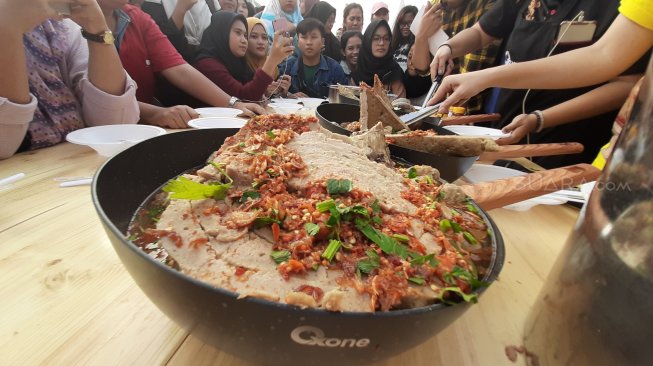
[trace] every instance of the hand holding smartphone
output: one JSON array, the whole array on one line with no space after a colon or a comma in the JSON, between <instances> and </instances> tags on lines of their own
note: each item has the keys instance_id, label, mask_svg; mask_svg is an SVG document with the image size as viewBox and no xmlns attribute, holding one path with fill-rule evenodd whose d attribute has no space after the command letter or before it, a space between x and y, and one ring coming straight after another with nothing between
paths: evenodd
<instances>
[{"instance_id":1,"label":"hand holding smartphone","mask_svg":"<svg viewBox=\"0 0 653 366\"><path fill-rule=\"evenodd\" d=\"M288 25L288 21L284 18L279 18L274 20L273 19L272 26L273 24L273 29L275 33L280 31L285 33L288 32L289 27Z\"/></svg>"}]
</instances>

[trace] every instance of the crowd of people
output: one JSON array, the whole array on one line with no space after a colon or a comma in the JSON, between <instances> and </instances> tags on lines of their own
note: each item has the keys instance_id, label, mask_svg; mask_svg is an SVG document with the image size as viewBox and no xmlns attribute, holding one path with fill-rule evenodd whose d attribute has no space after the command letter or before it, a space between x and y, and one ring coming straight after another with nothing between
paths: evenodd
<instances>
[{"instance_id":1,"label":"crowd of people","mask_svg":"<svg viewBox=\"0 0 653 366\"><path fill-rule=\"evenodd\" d=\"M0 58L0 159L16 152L44 147L63 141L67 132L87 126L111 123L143 123L172 128L186 128L188 121L198 116L194 109L203 106L235 107L250 115L264 113L265 102L274 97L327 97L330 85L372 84L376 74L390 93L416 101L424 98L436 76L447 76L431 104L445 98L445 91L453 95L442 105L465 105L467 113L500 113L503 118L492 126L513 133L499 143L576 141L585 144L585 153L538 161L543 166L552 167L590 160L610 136L612 121L634 84L641 78L650 55L650 44L610 76L585 82L552 84L535 81L534 74L549 80L570 73L557 70L527 68L534 75L512 77L534 59L544 65L585 46L595 47L621 20L619 0L517 0L443 0L434 5L425 1L424 10L408 4L392 20L388 4L375 2L367 19L362 4L349 3L339 18L335 7L325 1L299 0L270 0L260 8L245 0L35 0L28 5L22 0L0 0L0 35L7 50ZM433 52L429 45L429 38L442 30L450 37ZM638 9L645 9L644 0L622 0ZM510 83L487 77L501 72ZM470 82L477 79L490 81L480 87ZM61 3L70 7L70 13L59 11ZM411 26L420 13L421 19L416 30ZM650 24L639 22L640 27L650 30Z\"/></svg>"}]
</instances>

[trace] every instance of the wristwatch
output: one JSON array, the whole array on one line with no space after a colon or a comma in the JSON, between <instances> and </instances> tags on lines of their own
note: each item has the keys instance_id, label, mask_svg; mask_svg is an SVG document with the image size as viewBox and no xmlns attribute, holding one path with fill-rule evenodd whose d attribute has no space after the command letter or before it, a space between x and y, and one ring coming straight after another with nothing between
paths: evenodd
<instances>
[{"instance_id":1,"label":"wristwatch","mask_svg":"<svg viewBox=\"0 0 653 366\"><path fill-rule=\"evenodd\" d=\"M108 45L113 45L115 41L115 38L112 32L108 30L98 34L94 34L90 33L83 29L81 29L81 33L84 38L91 41Z\"/></svg>"},{"instance_id":2,"label":"wristwatch","mask_svg":"<svg viewBox=\"0 0 653 366\"><path fill-rule=\"evenodd\" d=\"M240 102L240 101L237 97L233 96L232 96L229 101L228 106L232 108L234 107L236 103Z\"/></svg>"}]
</instances>

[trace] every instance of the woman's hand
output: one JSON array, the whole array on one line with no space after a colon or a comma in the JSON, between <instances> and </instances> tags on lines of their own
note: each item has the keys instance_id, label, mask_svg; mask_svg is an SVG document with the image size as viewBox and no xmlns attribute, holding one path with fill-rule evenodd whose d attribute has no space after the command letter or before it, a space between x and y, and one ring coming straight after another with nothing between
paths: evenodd
<instances>
[{"instance_id":1,"label":"woman's hand","mask_svg":"<svg viewBox=\"0 0 653 366\"><path fill-rule=\"evenodd\" d=\"M22 34L30 31L35 27L49 18L60 20L64 16L58 12L54 7L61 6L70 6L74 4L74 0L34 0L30 1L22 0L0 0L0 31L9 33L22 35Z\"/></svg>"},{"instance_id":2,"label":"woman's hand","mask_svg":"<svg viewBox=\"0 0 653 366\"><path fill-rule=\"evenodd\" d=\"M449 75L453 70L454 65L451 51L451 47L443 44L438 49L430 65L430 71L433 78L437 75Z\"/></svg>"},{"instance_id":3,"label":"woman's hand","mask_svg":"<svg viewBox=\"0 0 653 366\"><path fill-rule=\"evenodd\" d=\"M281 76L280 76L277 82L278 82L280 94L285 96L286 94L287 96L291 83L291 76L289 75L283 75Z\"/></svg>"},{"instance_id":4,"label":"woman's hand","mask_svg":"<svg viewBox=\"0 0 653 366\"><path fill-rule=\"evenodd\" d=\"M184 19L185 15L199 0L178 0L176 4L172 14L171 13L170 19L174 22L178 29L182 29L184 25Z\"/></svg>"},{"instance_id":5,"label":"woman's hand","mask_svg":"<svg viewBox=\"0 0 653 366\"><path fill-rule=\"evenodd\" d=\"M147 115L141 114L141 122L147 124L176 129L188 128L188 121L199 117L196 111L188 106L184 105L179 105L167 108L163 107L156 107L152 109L152 113L147 113Z\"/></svg>"},{"instance_id":6,"label":"woman's hand","mask_svg":"<svg viewBox=\"0 0 653 366\"><path fill-rule=\"evenodd\" d=\"M279 31L275 33L274 38L267 61L271 62L274 66L276 68L284 59L292 54L294 50L294 46L292 44L292 39L284 36L285 31Z\"/></svg>"},{"instance_id":7,"label":"woman's hand","mask_svg":"<svg viewBox=\"0 0 653 366\"><path fill-rule=\"evenodd\" d=\"M486 80L492 68L474 72L469 72L462 74L450 75L444 78L440 86L433 97L428 103L428 105L433 105L440 101L444 100L439 108L439 113L448 113L450 106L460 105L464 104L468 99L478 94L489 87L490 83Z\"/></svg>"},{"instance_id":8,"label":"woman's hand","mask_svg":"<svg viewBox=\"0 0 653 366\"><path fill-rule=\"evenodd\" d=\"M532 132L536 129L537 123L537 117L533 114L520 114L513 119L511 123L506 126L502 129L502 132L512 134L508 137L496 140L497 144L504 145L517 143L523 139L528 133Z\"/></svg>"},{"instance_id":9,"label":"woman's hand","mask_svg":"<svg viewBox=\"0 0 653 366\"><path fill-rule=\"evenodd\" d=\"M402 81L400 80L396 80L390 84L389 89L390 92L396 95L397 98L405 98L406 96L406 90L404 85Z\"/></svg>"},{"instance_id":10,"label":"woman's hand","mask_svg":"<svg viewBox=\"0 0 653 366\"><path fill-rule=\"evenodd\" d=\"M86 31L92 34L97 34L109 30L105 18L99 5L95 0L74 0L74 3L71 7L71 12L70 19L71 19Z\"/></svg>"},{"instance_id":11,"label":"woman's hand","mask_svg":"<svg viewBox=\"0 0 653 366\"><path fill-rule=\"evenodd\" d=\"M291 79L290 75L281 75L278 80L271 83L268 87L265 94L269 97L273 95L279 95L283 97L287 96L290 85Z\"/></svg>"},{"instance_id":12,"label":"woman's hand","mask_svg":"<svg viewBox=\"0 0 653 366\"><path fill-rule=\"evenodd\" d=\"M416 38L420 38L427 39L434 35L440 29L442 25L443 15L443 11L440 3L434 4L436 5L431 5L431 2L428 2L425 9L425 12L422 17L416 36Z\"/></svg>"},{"instance_id":13,"label":"woman's hand","mask_svg":"<svg viewBox=\"0 0 653 366\"><path fill-rule=\"evenodd\" d=\"M244 112L242 114L248 117L253 117L257 115L265 114L266 113L264 108L257 104L253 103L251 103L237 102L233 107L239 109Z\"/></svg>"}]
</instances>

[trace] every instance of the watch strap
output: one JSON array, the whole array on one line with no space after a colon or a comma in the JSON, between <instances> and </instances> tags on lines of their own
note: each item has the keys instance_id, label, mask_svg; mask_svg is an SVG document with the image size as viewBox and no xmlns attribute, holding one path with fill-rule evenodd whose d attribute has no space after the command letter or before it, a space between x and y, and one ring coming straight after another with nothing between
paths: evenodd
<instances>
[{"instance_id":1,"label":"watch strap","mask_svg":"<svg viewBox=\"0 0 653 366\"><path fill-rule=\"evenodd\" d=\"M81 31L82 37L83 37L88 40L91 41L104 44L113 44L113 39L114 41L113 35L111 31L105 31L98 34L94 34L86 31L86 30L82 28Z\"/></svg>"}]
</instances>

